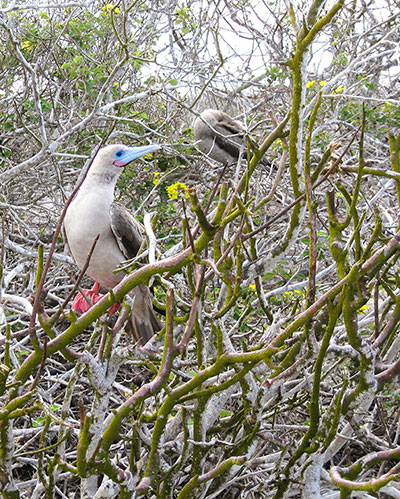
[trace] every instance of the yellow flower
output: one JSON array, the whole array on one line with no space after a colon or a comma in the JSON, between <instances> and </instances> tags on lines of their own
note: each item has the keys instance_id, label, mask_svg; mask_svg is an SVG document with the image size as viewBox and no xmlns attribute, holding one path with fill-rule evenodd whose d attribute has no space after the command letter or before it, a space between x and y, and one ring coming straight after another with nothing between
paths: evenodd
<instances>
[{"instance_id":1,"label":"yellow flower","mask_svg":"<svg viewBox=\"0 0 400 499\"><path fill-rule=\"evenodd\" d=\"M250 284L249 287L250 290L255 291L256 289L256 285L254 284Z\"/></svg>"},{"instance_id":2,"label":"yellow flower","mask_svg":"<svg viewBox=\"0 0 400 499\"><path fill-rule=\"evenodd\" d=\"M146 154L142 157L145 159L149 159L148 160L152 159L153 155L154 154L150 152Z\"/></svg>"},{"instance_id":3,"label":"yellow flower","mask_svg":"<svg viewBox=\"0 0 400 499\"><path fill-rule=\"evenodd\" d=\"M167 187L167 192L170 199L178 199L179 190L185 191L184 192L187 199L189 196L188 192L188 188L185 184L180 182L177 182Z\"/></svg>"},{"instance_id":4,"label":"yellow flower","mask_svg":"<svg viewBox=\"0 0 400 499\"><path fill-rule=\"evenodd\" d=\"M31 49L32 44L30 40L27 40L23 41L22 45L22 49L29 50Z\"/></svg>"},{"instance_id":5,"label":"yellow flower","mask_svg":"<svg viewBox=\"0 0 400 499\"><path fill-rule=\"evenodd\" d=\"M154 171L156 172L153 172L154 177L153 184L156 185L159 183L160 179L159 176L160 178L160 172Z\"/></svg>"},{"instance_id":6,"label":"yellow flower","mask_svg":"<svg viewBox=\"0 0 400 499\"><path fill-rule=\"evenodd\" d=\"M114 11L115 14L117 14L121 13L120 9L112 4L107 3L103 8L102 6L102 11L105 12Z\"/></svg>"},{"instance_id":7,"label":"yellow flower","mask_svg":"<svg viewBox=\"0 0 400 499\"><path fill-rule=\"evenodd\" d=\"M320 83L320 86L324 86L328 83L325 81L320 81L319 85Z\"/></svg>"},{"instance_id":8,"label":"yellow flower","mask_svg":"<svg viewBox=\"0 0 400 499\"><path fill-rule=\"evenodd\" d=\"M311 80L313 81L308 81L306 85L306 88L310 88L316 84L316 80Z\"/></svg>"},{"instance_id":9,"label":"yellow flower","mask_svg":"<svg viewBox=\"0 0 400 499\"><path fill-rule=\"evenodd\" d=\"M343 92L344 88L345 87L340 87L336 89L331 92L331 96L332 95Z\"/></svg>"}]
</instances>

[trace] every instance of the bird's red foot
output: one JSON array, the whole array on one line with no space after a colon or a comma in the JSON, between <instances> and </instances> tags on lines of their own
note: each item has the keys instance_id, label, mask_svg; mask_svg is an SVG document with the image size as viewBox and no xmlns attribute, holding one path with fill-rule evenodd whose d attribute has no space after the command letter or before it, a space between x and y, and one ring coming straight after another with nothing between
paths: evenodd
<instances>
[{"instance_id":1,"label":"bird's red foot","mask_svg":"<svg viewBox=\"0 0 400 499\"><path fill-rule=\"evenodd\" d=\"M121 304L119 302L115 302L110 308L108 312L109 316L110 315L117 313L120 308L121 308Z\"/></svg>"},{"instance_id":2,"label":"bird's red foot","mask_svg":"<svg viewBox=\"0 0 400 499\"><path fill-rule=\"evenodd\" d=\"M72 303L72 310L82 313L84 313L89 310L91 306L83 295L83 294L79 292L74 299ZM92 301L93 305L97 303L104 295L99 293L99 284L96 282L92 288L93 289L83 289L85 295ZM108 314L113 314L117 312L120 308L120 303L116 303L109 308Z\"/></svg>"}]
</instances>

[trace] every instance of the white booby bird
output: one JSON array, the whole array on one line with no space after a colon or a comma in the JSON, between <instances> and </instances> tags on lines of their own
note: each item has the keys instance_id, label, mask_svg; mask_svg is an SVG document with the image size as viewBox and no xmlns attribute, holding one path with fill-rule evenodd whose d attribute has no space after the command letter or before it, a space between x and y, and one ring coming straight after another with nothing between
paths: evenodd
<instances>
[{"instance_id":1,"label":"white booby bird","mask_svg":"<svg viewBox=\"0 0 400 499\"><path fill-rule=\"evenodd\" d=\"M222 163L236 163L240 154L246 153L247 149L247 144L244 127L240 122L235 120L225 112L214 109L205 109L195 121L193 129L195 141L197 141L197 145L200 150L211 158ZM268 166L268 163L263 157L261 163Z\"/></svg>"},{"instance_id":2,"label":"white booby bird","mask_svg":"<svg viewBox=\"0 0 400 499\"><path fill-rule=\"evenodd\" d=\"M159 145L151 145L136 147L129 147L118 144L104 147L97 154L86 177L68 208L63 223L63 236L71 255L80 269L84 267L95 238L100 235L85 273L97 282L89 295L95 303L97 299L98 284L105 288L111 288L118 284L124 276L123 272L113 273L120 263L134 257L140 248L142 240L142 226L125 207L114 201L114 191L117 180L124 167L139 157L159 149ZM161 326L152 309L151 294L147 286L141 284L133 290L134 302L132 309L130 329L136 341L145 344ZM89 306L80 298L74 301L76 310L85 311Z\"/></svg>"}]
</instances>

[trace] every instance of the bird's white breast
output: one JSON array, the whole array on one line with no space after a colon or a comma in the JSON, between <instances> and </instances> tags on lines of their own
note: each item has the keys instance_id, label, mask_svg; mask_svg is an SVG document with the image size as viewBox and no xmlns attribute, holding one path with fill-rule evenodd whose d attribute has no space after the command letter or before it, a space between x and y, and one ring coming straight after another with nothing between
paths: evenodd
<instances>
[{"instance_id":1,"label":"bird's white breast","mask_svg":"<svg viewBox=\"0 0 400 499\"><path fill-rule=\"evenodd\" d=\"M112 273L125 258L118 246L110 225L110 207L113 200L113 192L109 189L103 189L96 185L96 188L87 188L79 191L67 211L64 222L64 227L69 247L73 257L81 270L85 264L96 235L100 236L93 253L86 274L106 288L114 287L122 278L124 273Z\"/></svg>"}]
</instances>

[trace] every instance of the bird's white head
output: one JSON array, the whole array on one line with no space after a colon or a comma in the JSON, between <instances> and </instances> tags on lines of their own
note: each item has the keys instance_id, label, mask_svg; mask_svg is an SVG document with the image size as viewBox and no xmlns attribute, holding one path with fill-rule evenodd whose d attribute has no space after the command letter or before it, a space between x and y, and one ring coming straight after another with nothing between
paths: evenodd
<instances>
[{"instance_id":1,"label":"bird's white head","mask_svg":"<svg viewBox=\"0 0 400 499\"><path fill-rule=\"evenodd\" d=\"M101 176L105 181L109 182L117 178L124 168L133 161L147 154L160 149L160 146L154 144L150 145L134 147L130 147L120 144L113 144L105 147L99 150L91 167L89 173L90 177L96 176L98 181Z\"/></svg>"}]
</instances>

